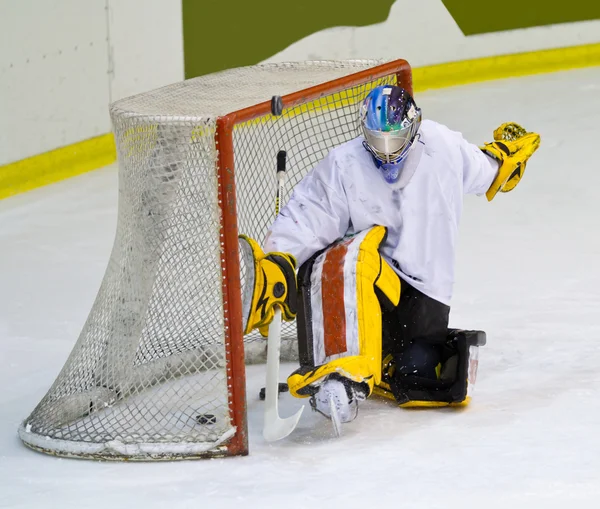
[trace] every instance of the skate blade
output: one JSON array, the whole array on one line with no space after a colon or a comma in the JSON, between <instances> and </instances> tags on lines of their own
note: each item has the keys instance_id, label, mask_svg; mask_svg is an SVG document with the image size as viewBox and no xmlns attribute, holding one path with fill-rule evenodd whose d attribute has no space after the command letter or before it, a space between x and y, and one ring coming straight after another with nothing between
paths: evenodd
<instances>
[{"instance_id":1,"label":"skate blade","mask_svg":"<svg viewBox=\"0 0 600 509\"><path fill-rule=\"evenodd\" d=\"M330 396L328 400L330 414L330 418L335 436L338 438L342 436L342 422L332 396Z\"/></svg>"}]
</instances>

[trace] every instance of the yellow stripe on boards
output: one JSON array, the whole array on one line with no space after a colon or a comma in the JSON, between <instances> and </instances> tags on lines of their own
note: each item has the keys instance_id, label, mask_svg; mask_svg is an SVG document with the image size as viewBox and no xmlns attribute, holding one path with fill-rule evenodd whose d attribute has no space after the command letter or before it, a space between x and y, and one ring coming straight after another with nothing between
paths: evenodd
<instances>
[{"instance_id":1,"label":"yellow stripe on boards","mask_svg":"<svg viewBox=\"0 0 600 509\"><path fill-rule=\"evenodd\" d=\"M546 50L480 58L422 67L413 69L413 81L415 92L421 92L427 90L468 84L478 82L560 71L578 68L600 65L600 43Z\"/></svg>"},{"instance_id":2,"label":"yellow stripe on boards","mask_svg":"<svg viewBox=\"0 0 600 509\"><path fill-rule=\"evenodd\" d=\"M567 70L600 65L600 43L474 59L413 68L413 80L415 92L468 84L478 82ZM111 164L117 159L113 135L107 134L0 167L0 199L4 198ZM337 103L346 104L351 102L347 95L335 94L333 102L322 99L314 101L310 106L296 107L286 113L292 116L299 114L305 109L328 109ZM249 124L266 122L265 118L252 121Z\"/></svg>"},{"instance_id":3,"label":"yellow stripe on boards","mask_svg":"<svg viewBox=\"0 0 600 509\"><path fill-rule=\"evenodd\" d=\"M60 148L6 165L0 167L0 199L5 198L87 172L114 163L116 159L116 150L113 134L109 133Z\"/></svg>"}]
</instances>

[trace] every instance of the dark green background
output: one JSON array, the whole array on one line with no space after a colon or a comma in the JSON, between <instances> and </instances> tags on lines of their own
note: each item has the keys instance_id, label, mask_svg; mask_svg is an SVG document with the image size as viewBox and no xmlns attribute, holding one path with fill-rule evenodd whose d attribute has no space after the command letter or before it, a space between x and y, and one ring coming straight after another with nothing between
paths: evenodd
<instances>
[{"instance_id":1,"label":"dark green background","mask_svg":"<svg viewBox=\"0 0 600 509\"><path fill-rule=\"evenodd\" d=\"M182 0L183 16L185 75L189 78L229 68L255 64L272 56L297 41L311 34L327 28L339 26L365 26L386 21L394 0ZM600 19L600 0L507 0L501 1L479 0L441 0L466 36L477 34L558 23ZM420 23L427 31L427 19L413 19L407 7L406 18L408 23Z\"/></svg>"},{"instance_id":2,"label":"dark green background","mask_svg":"<svg viewBox=\"0 0 600 509\"><path fill-rule=\"evenodd\" d=\"M500 1L478 0L442 0L444 4L455 20L464 34L469 35L552 24L596 19L600 19L600 0L508 0Z\"/></svg>"},{"instance_id":3,"label":"dark green background","mask_svg":"<svg viewBox=\"0 0 600 509\"><path fill-rule=\"evenodd\" d=\"M209 0L182 0L185 66L186 79L229 68L255 64L270 57L295 42L311 34L330 27L341 26L365 26L386 21L393 0Z\"/></svg>"}]
</instances>

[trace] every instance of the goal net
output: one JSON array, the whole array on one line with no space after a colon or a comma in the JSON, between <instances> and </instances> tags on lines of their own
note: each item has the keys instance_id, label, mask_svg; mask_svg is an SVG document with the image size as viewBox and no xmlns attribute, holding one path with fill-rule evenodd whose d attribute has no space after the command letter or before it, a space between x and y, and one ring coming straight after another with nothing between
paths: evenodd
<instances>
[{"instance_id":1,"label":"goal net","mask_svg":"<svg viewBox=\"0 0 600 509\"><path fill-rule=\"evenodd\" d=\"M18 430L22 441L32 448L52 454L103 459L171 459L248 453L245 393L245 362L255 362L266 356L266 342L258 333L242 336L241 297L245 271L238 249L238 232L262 241L275 215L276 159L279 150L287 151L287 194L332 148L359 135L358 108L373 86L398 83L411 91L411 72L405 60L393 62L359 61L268 64L226 71L193 79L115 102L110 109L117 146L119 166L119 205L116 238L102 285L75 347L50 390ZM287 357L294 356L294 323L283 326ZM271 96L282 96L283 113L271 115Z\"/></svg>"}]
</instances>

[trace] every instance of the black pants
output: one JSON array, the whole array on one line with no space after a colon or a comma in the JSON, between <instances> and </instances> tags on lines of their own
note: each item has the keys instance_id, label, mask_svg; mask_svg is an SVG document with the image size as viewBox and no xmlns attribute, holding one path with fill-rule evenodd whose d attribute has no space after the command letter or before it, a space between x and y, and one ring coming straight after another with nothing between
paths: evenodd
<instances>
[{"instance_id":1,"label":"black pants","mask_svg":"<svg viewBox=\"0 0 600 509\"><path fill-rule=\"evenodd\" d=\"M383 348L384 356L391 353L394 358L396 366L396 373L400 375L415 375L428 378L436 378L435 369L441 359L441 346L447 338L450 307L427 296L402 280L402 289L400 301L396 307L389 309L382 305L383 311L382 316Z\"/></svg>"}]
</instances>

